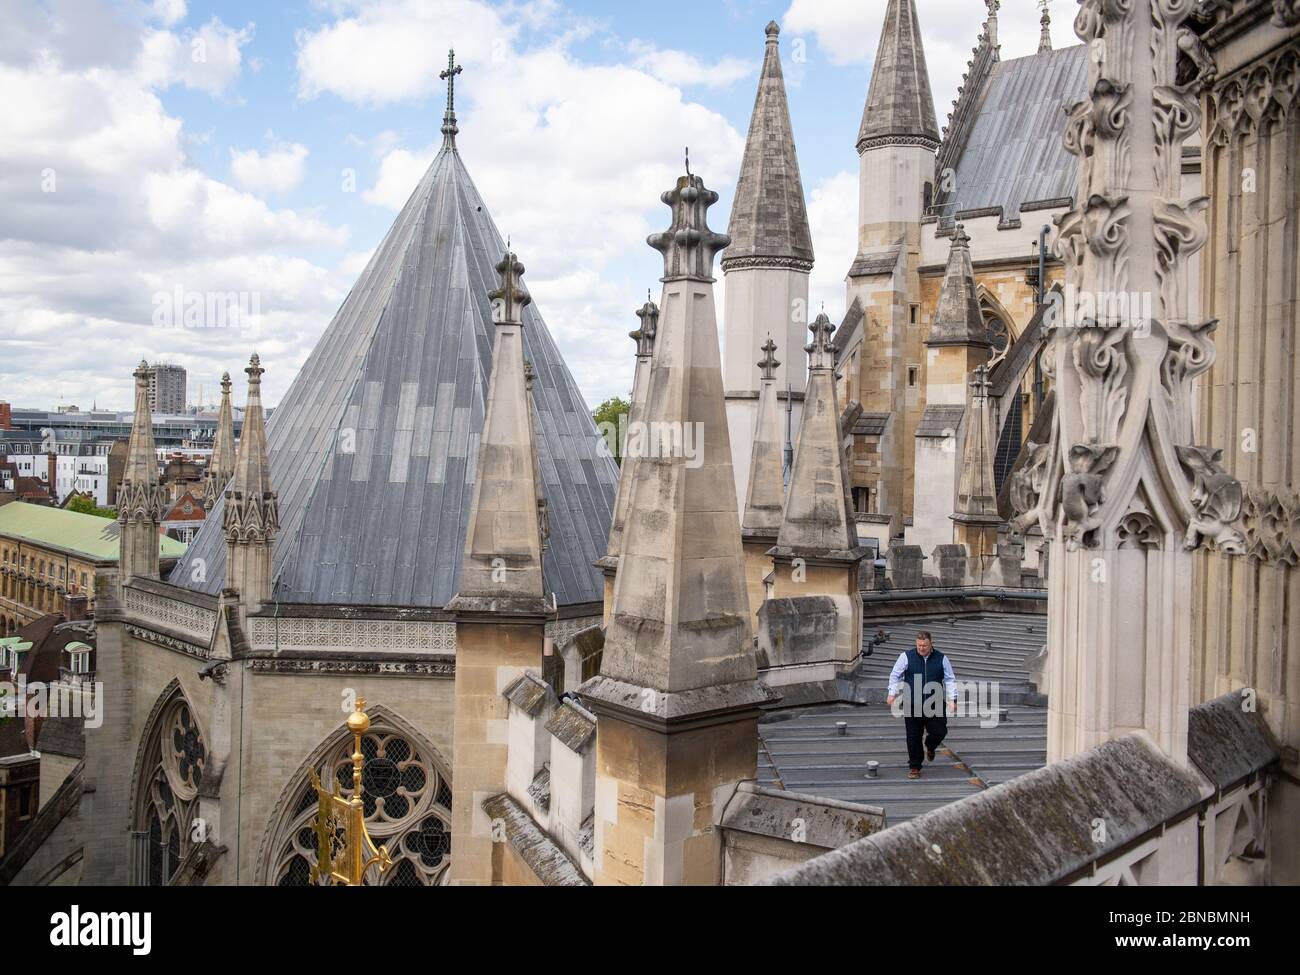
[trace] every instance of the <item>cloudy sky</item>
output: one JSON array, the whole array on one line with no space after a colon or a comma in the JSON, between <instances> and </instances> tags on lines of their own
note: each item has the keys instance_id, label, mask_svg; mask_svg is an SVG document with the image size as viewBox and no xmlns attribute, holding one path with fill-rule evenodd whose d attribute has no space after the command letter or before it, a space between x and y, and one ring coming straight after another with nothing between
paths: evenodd
<instances>
[{"instance_id":1,"label":"cloudy sky","mask_svg":"<svg viewBox=\"0 0 1300 975\"><path fill-rule=\"evenodd\" d=\"M129 409L132 366L142 358L174 361L189 369L190 397L212 401L221 371L231 370L242 400L242 365L255 347L266 367L267 400L277 402L435 152L445 92L438 75L451 45L466 68L457 85L460 152L503 233L510 234L528 270L529 288L590 404L627 391L631 376L633 311L657 284L662 265L643 239L667 223L659 196L681 170L683 147L690 146L692 169L723 196L710 222L725 230L769 19L780 21L787 84L817 257L813 296L834 319L843 313L842 277L853 256L857 205L855 140L886 0L669 0L640 4L603 0L303 0L281 3L166 0L5 0L0 58L0 400L42 409L70 403ZM939 119L945 119L986 12L983 0L917 0ZM223 328L165 327L190 295L247 294L245 319ZM1000 18L1004 59L1036 50L1039 12L1036 0L1003 0ZM1053 0L1055 44L1072 44L1073 0Z\"/></svg>"}]
</instances>

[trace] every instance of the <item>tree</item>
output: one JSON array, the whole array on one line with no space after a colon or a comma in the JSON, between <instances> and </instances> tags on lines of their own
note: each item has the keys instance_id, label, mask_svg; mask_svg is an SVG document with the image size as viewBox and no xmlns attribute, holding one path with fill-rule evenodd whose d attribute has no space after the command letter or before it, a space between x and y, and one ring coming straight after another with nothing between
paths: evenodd
<instances>
[{"instance_id":1,"label":"tree","mask_svg":"<svg viewBox=\"0 0 1300 975\"><path fill-rule=\"evenodd\" d=\"M67 510L99 517L112 519L117 517L117 512L110 509L97 506L90 496L82 495L77 495L67 502Z\"/></svg>"},{"instance_id":2,"label":"tree","mask_svg":"<svg viewBox=\"0 0 1300 975\"><path fill-rule=\"evenodd\" d=\"M623 443L622 439L623 429L627 421L622 419L631 411L629 401L619 397L610 397L592 412L592 417L615 462L621 465Z\"/></svg>"}]
</instances>

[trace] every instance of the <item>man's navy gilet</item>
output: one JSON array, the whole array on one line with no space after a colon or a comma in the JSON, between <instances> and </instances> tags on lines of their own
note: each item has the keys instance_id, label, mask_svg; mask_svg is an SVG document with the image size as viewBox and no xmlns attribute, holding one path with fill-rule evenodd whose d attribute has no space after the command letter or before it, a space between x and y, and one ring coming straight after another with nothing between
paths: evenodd
<instances>
[{"instance_id":1,"label":"man's navy gilet","mask_svg":"<svg viewBox=\"0 0 1300 975\"><path fill-rule=\"evenodd\" d=\"M922 716L922 706L926 699L928 685L939 684L939 690L928 690L931 699L942 702L943 696L942 684L944 679L944 655L933 647L928 657L922 657L914 647L906 650L907 666L902 679L905 686L904 693L908 695L912 703L908 716L917 717ZM945 713L940 709L939 715Z\"/></svg>"}]
</instances>

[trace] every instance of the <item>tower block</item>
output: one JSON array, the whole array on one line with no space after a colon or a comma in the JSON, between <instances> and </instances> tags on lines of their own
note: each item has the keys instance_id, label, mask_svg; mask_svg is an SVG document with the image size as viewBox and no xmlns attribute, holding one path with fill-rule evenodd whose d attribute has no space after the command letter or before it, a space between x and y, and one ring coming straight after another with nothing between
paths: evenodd
<instances>
[{"instance_id":1,"label":"tower block","mask_svg":"<svg viewBox=\"0 0 1300 975\"><path fill-rule=\"evenodd\" d=\"M860 652L862 625L862 605L859 587L859 565L867 550L859 546L852 510L834 375L834 352L829 343L834 327L823 313L809 326L814 339L806 348L809 354L809 386L776 546L770 552L774 565L774 593L775 597L828 596L835 602L838 618L835 652L835 666L851 667Z\"/></svg>"},{"instance_id":2,"label":"tower block","mask_svg":"<svg viewBox=\"0 0 1300 975\"><path fill-rule=\"evenodd\" d=\"M646 407L646 421L662 435L632 467L631 497L600 671L578 691L598 719L594 824L594 881L611 885L720 884L722 877L722 850L718 824L725 802L739 782L756 774L757 718L770 693L757 679L722 381L711 271L714 257L728 242L727 236L709 231L705 215L718 196L689 173L661 198L672 210L671 229L648 238L666 262L659 326Z\"/></svg>"},{"instance_id":3,"label":"tower block","mask_svg":"<svg viewBox=\"0 0 1300 975\"><path fill-rule=\"evenodd\" d=\"M508 704L501 692L524 671L542 674L546 617L550 614L542 578L542 498L523 350L523 307L531 301L520 279L525 269L509 251L495 268L501 277L500 287L491 293L495 331L492 368L459 589L446 608L456 617L456 668L453 763L453 850L450 876L453 884L488 884L501 882L500 852L493 844L490 825L481 801L506 790Z\"/></svg>"}]
</instances>

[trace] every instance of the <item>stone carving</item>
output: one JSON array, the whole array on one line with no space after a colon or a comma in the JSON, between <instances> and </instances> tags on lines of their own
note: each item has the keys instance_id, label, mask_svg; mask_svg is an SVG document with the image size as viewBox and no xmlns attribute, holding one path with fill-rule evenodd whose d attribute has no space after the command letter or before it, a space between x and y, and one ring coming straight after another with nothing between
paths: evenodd
<instances>
[{"instance_id":1,"label":"stone carving","mask_svg":"<svg viewBox=\"0 0 1300 975\"><path fill-rule=\"evenodd\" d=\"M1068 547L1073 550L1087 535L1098 527L1097 513L1105 497L1103 475L1115 463L1120 449L1112 444L1075 444L1070 451L1070 470L1061 481L1061 504L1066 523L1065 532Z\"/></svg>"},{"instance_id":2,"label":"stone carving","mask_svg":"<svg viewBox=\"0 0 1300 975\"><path fill-rule=\"evenodd\" d=\"M1292 44L1267 61L1251 69L1218 81L1209 100L1211 141L1216 145L1225 146L1234 138L1247 134L1258 126L1281 124L1295 108L1297 92L1300 87L1300 45Z\"/></svg>"},{"instance_id":3,"label":"stone carving","mask_svg":"<svg viewBox=\"0 0 1300 975\"><path fill-rule=\"evenodd\" d=\"M661 194L661 200L672 209L672 223L669 230L651 235L646 239L650 246L663 254L665 265L664 280L690 279L711 282L713 261L716 255L730 244L730 236L711 231L707 225L707 211L718 199L718 193L706 188L701 177L689 174L679 178L675 187Z\"/></svg>"},{"instance_id":4,"label":"stone carving","mask_svg":"<svg viewBox=\"0 0 1300 975\"><path fill-rule=\"evenodd\" d=\"M1300 564L1300 495L1262 490L1250 490L1243 500L1243 527L1247 554L1264 562L1291 565Z\"/></svg>"},{"instance_id":5,"label":"stone carving","mask_svg":"<svg viewBox=\"0 0 1300 975\"><path fill-rule=\"evenodd\" d=\"M1178 446L1176 450L1181 463L1194 476L1194 484L1190 499L1195 514L1189 523L1184 544L1189 550L1198 548L1204 539L1208 539L1218 550L1227 554L1245 554L1245 541L1234 525L1242 515L1243 493L1240 482L1221 467L1223 449L1200 446Z\"/></svg>"},{"instance_id":6,"label":"stone carving","mask_svg":"<svg viewBox=\"0 0 1300 975\"><path fill-rule=\"evenodd\" d=\"M1133 511L1126 515L1120 522L1117 529L1118 547L1122 549L1152 549L1159 548L1161 544L1161 533L1159 527L1149 513L1141 511Z\"/></svg>"},{"instance_id":7,"label":"stone carving","mask_svg":"<svg viewBox=\"0 0 1300 975\"><path fill-rule=\"evenodd\" d=\"M1052 449L1051 443L1039 444L1027 439L1025 446L1028 459L1025 465L1011 474L1009 493L1012 506L1017 513L1010 523L1012 534L1019 536L1041 520L1043 495Z\"/></svg>"},{"instance_id":8,"label":"stone carving","mask_svg":"<svg viewBox=\"0 0 1300 975\"><path fill-rule=\"evenodd\" d=\"M1279 27L1288 27L1300 23L1300 0L1273 0L1273 6L1274 12L1272 20L1273 25Z\"/></svg>"}]
</instances>

